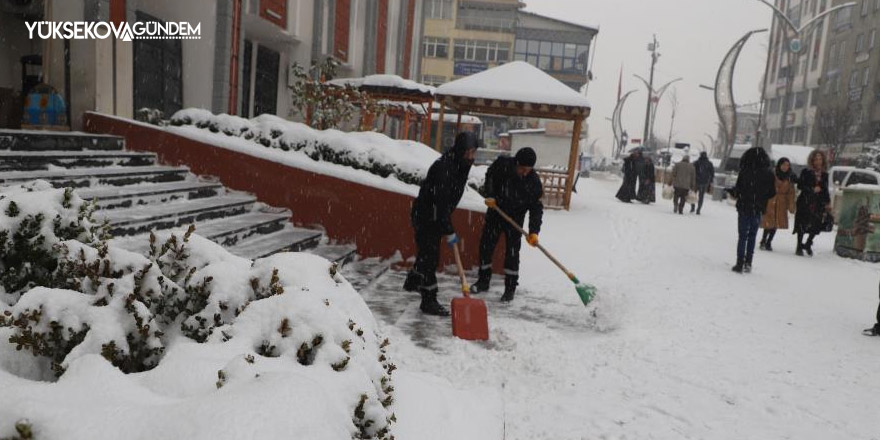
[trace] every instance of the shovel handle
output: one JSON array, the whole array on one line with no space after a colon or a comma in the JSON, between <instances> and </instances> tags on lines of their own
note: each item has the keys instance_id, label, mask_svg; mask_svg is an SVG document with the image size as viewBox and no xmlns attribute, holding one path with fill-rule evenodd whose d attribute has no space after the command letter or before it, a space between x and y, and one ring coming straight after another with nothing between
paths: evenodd
<instances>
[{"instance_id":1,"label":"shovel handle","mask_svg":"<svg viewBox=\"0 0 880 440\"><path fill-rule=\"evenodd\" d=\"M576 278L572 272L571 272L548 251L539 243L535 245L548 258L567 275L573 282ZM496 206L492 208L504 219L509 223L524 236L528 238L528 233L518 224L502 210Z\"/></svg>"},{"instance_id":2,"label":"shovel handle","mask_svg":"<svg viewBox=\"0 0 880 440\"><path fill-rule=\"evenodd\" d=\"M457 242L453 246L453 251L456 265L461 282L461 290L465 297L469 297L469 288L463 267L460 254Z\"/></svg>"}]
</instances>

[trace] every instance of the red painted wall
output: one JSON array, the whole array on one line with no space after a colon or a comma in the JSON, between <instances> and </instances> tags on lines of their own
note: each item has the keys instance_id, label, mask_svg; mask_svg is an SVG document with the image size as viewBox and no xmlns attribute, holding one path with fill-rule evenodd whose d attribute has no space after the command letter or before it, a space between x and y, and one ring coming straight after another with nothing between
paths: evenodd
<instances>
[{"instance_id":1,"label":"red painted wall","mask_svg":"<svg viewBox=\"0 0 880 440\"><path fill-rule=\"evenodd\" d=\"M359 255L371 257L389 257L399 250L405 259L415 256L414 239L409 217L412 197L367 186L325 175L313 173L175 135L157 128L95 113L87 112L84 116L85 132L124 136L128 150L156 152L163 164L188 166L194 174L217 176L228 188L252 193L263 203L292 210L292 223L301 226L322 226L330 239L356 244ZM462 256L465 267L476 267L478 263L478 247L484 221L484 213L459 209L453 214L453 223L462 241ZM496 272L502 273L503 238L494 257ZM444 248L442 266L454 264L451 252Z\"/></svg>"},{"instance_id":2,"label":"red painted wall","mask_svg":"<svg viewBox=\"0 0 880 440\"><path fill-rule=\"evenodd\" d=\"M350 17L351 4L349 0L337 0L335 10L335 14L334 45L333 56L344 62L349 62L349 39Z\"/></svg>"}]
</instances>

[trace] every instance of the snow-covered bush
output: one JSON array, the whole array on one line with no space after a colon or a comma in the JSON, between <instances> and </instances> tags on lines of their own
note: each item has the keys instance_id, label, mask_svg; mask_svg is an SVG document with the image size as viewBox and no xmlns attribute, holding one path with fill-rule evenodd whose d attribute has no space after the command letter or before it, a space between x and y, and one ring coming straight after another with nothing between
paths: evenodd
<instances>
[{"instance_id":1,"label":"snow-covered bush","mask_svg":"<svg viewBox=\"0 0 880 440\"><path fill-rule=\"evenodd\" d=\"M225 114L215 115L204 109L183 109L174 114L169 123L174 126L191 126L244 139L263 146L306 155L313 160L330 163L368 172L383 177L393 177L402 182L416 186L420 185L430 167L441 155L426 145L412 141L393 140L382 134L369 132L347 133L335 130L315 130L304 124L286 120L276 116L265 114L249 120ZM486 167L473 167L469 184L474 189L481 187Z\"/></svg>"},{"instance_id":2,"label":"snow-covered bush","mask_svg":"<svg viewBox=\"0 0 880 440\"><path fill-rule=\"evenodd\" d=\"M298 374L322 384L348 413L351 421L347 426L352 438L389 439L393 415L389 409L393 400L392 365L385 352L388 342L378 334L374 318L359 295L328 260L310 254L284 253L253 261L234 256L220 246L195 234L194 228L150 236L148 253L142 255L116 248L102 240L103 229L89 220L91 209L73 193L40 183L2 189L0 231L4 252L4 288L0 302L0 335L9 336L0 342L30 353L40 360L28 367L44 366L60 377L75 363L99 356L125 373L144 372L160 366L168 350L195 344L228 360L216 375L217 389L234 382L246 382L268 371ZM9 367L10 362L0 362L0 367L20 376L26 373ZM7 278L12 262L19 268Z\"/></svg>"}]
</instances>

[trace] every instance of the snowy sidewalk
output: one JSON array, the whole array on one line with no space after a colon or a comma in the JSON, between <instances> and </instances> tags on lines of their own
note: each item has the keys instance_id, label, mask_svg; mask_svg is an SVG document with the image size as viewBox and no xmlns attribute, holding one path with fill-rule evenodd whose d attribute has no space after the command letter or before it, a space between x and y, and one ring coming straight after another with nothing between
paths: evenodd
<instances>
[{"instance_id":1,"label":"snowy sidewalk","mask_svg":"<svg viewBox=\"0 0 880 440\"><path fill-rule=\"evenodd\" d=\"M472 430L457 430L457 438L443 432L415 427L402 416L396 434L400 440L468 438L463 432L493 433L479 438L536 439L880 439L880 423L874 403L879 386L880 341L860 335L861 329L871 325L877 302L877 266L840 258L832 254L833 234L821 235L813 259L794 256L794 237L780 231L772 253L756 251L754 274L742 275L731 273L735 251L736 212L728 203L707 202L703 215L674 215L668 200L651 206L622 204L613 197L620 181L601 175L581 181L571 212L548 212L541 241L579 276L599 286L601 295L594 308L581 306L570 282L536 251L523 246L521 289L512 305L499 303L500 290L488 293L491 340L484 344L453 339L449 319L425 318L418 313L418 295L401 291L402 273L389 272L362 293L384 330L392 337L393 356L404 374L424 372L444 378L456 389L467 391L449 404L482 407L482 413L457 413L449 424L471 424ZM459 291L457 281L451 277L441 277L441 294L447 302ZM501 289L501 278L494 278L494 289Z\"/></svg>"}]
</instances>

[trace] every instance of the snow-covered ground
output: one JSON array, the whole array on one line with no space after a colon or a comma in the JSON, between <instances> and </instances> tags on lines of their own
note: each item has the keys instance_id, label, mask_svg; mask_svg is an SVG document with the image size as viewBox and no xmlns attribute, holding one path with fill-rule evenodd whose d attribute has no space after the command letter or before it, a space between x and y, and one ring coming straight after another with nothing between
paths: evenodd
<instances>
[{"instance_id":1,"label":"snow-covered ground","mask_svg":"<svg viewBox=\"0 0 880 440\"><path fill-rule=\"evenodd\" d=\"M728 203L707 202L702 216L673 214L668 200L651 206L622 204L613 197L620 180L596 172L593 179L581 179L571 212L546 212L542 242L583 279L599 285L601 295L591 307L581 305L570 282L534 249L523 248L522 285L514 303L500 304L500 278L488 295L491 341L469 342L452 338L449 320L420 315L417 295L400 291L403 273L391 271L360 292L375 318L378 333L390 338L389 354L398 368L394 376L393 433L398 440L580 439L880 439L880 419L875 401L880 388L880 340L859 334L872 323L877 301L877 266L833 256L831 234L819 237L814 258L795 257L793 236L780 232L773 253L757 252L752 275L733 274L736 214ZM255 364L240 355L252 351L253 340L237 337L224 344L199 344L178 339L157 369L125 376L96 354L79 357L56 384L27 380L31 357L4 344L0 358L0 436L12 436L15 419L29 416L38 438L287 438L309 432L309 438L350 439L353 401L337 399L336 388L354 389L351 380L325 368L282 365L283 360L258 357ZM278 325L243 313L232 329L274 331ZM441 294L446 302L458 293L454 276L441 276ZM301 308L266 303L248 310L272 315ZM287 284L310 284L326 267L301 273ZM310 290L312 296L340 289L336 282ZM218 370L223 368L227 384L217 390ZM343 282L360 311L368 313L352 290ZM466 252L476 252L476 243L464 243Z\"/></svg>"},{"instance_id":2,"label":"snow-covered ground","mask_svg":"<svg viewBox=\"0 0 880 440\"><path fill-rule=\"evenodd\" d=\"M880 419L876 402L880 386L880 340L859 334L873 323L877 302L878 266L840 258L832 254L833 234L819 237L814 259L794 256L794 237L780 231L773 252L756 251L753 274L741 275L730 272L735 258L736 212L728 203L708 202L702 216L673 214L669 200L654 205L622 204L613 197L620 180L595 173L593 179L582 179L571 212L547 212L541 241L582 278L600 286L595 318L579 302L571 285L537 250L523 249L521 291L510 306L497 302L501 292L488 294L491 341L483 344L452 339L449 321L419 316L416 295L390 292L402 279L380 283L363 293L384 330L395 342L391 350L403 373L421 371L447 379L454 388L470 391L455 402L447 391L418 399L419 404L436 407L421 410L420 420L399 416L398 439L414 439L880 439ZM456 294L454 278L446 277L442 294L447 300ZM449 408L477 406L482 412L448 414ZM398 416L417 413L416 409L399 407ZM500 289L501 280L496 277L493 288ZM465 251L476 251L473 243Z\"/></svg>"}]
</instances>

